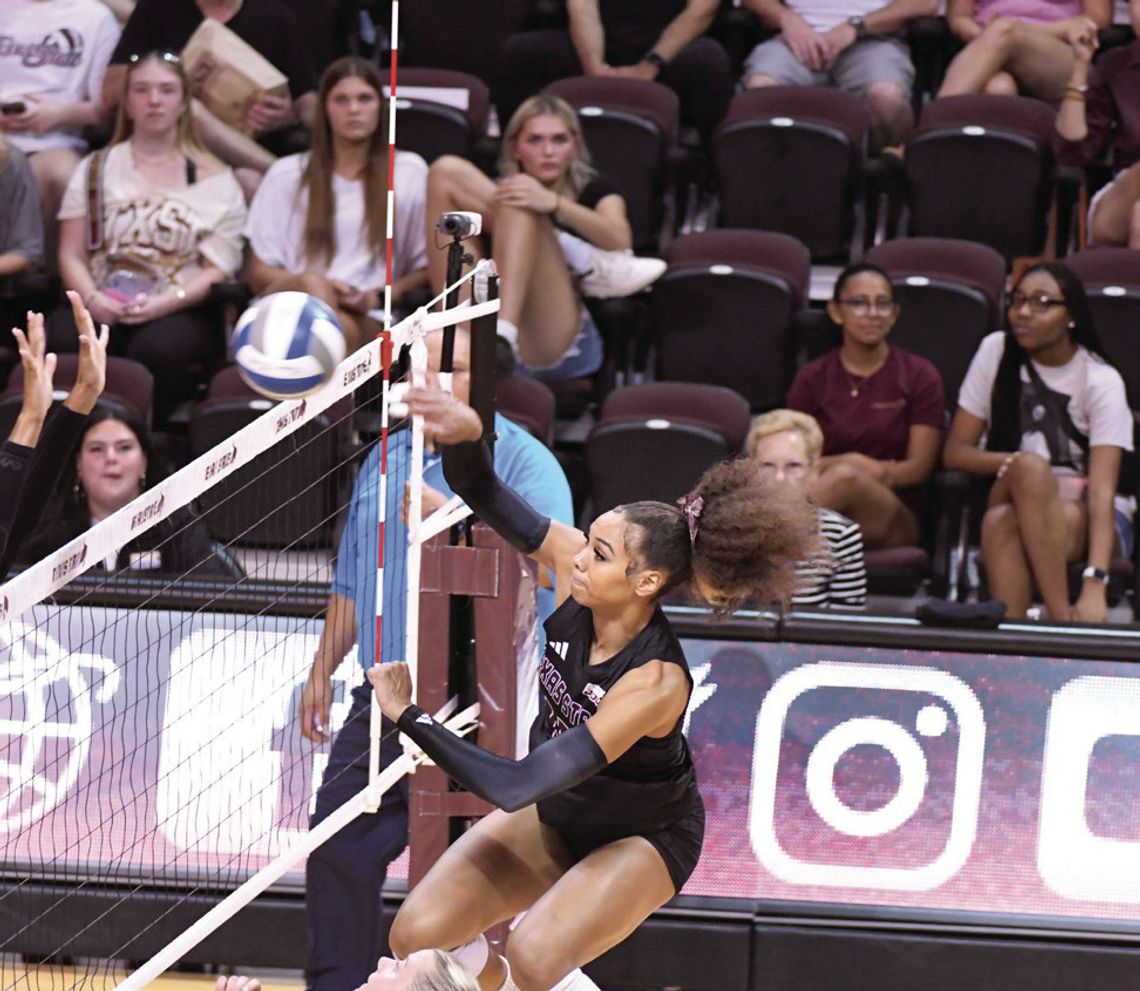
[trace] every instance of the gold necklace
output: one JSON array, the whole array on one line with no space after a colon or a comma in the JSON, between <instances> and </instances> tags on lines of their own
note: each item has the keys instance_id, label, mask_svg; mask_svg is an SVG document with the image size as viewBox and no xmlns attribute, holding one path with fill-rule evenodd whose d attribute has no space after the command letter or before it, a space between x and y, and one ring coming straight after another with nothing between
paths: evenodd
<instances>
[{"instance_id":1,"label":"gold necklace","mask_svg":"<svg viewBox=\"0 0 1140 991\"><path fill-rule=\"evenodd\" d=\"M879 372L885 364L887 359L885 357L879 364L865 375L853 375L847 368L840 358L840 366L847 380L850 390L850 395L853 399L858 397L862 388L866 385L870 378Z\"/></svg>"}]
</instances>

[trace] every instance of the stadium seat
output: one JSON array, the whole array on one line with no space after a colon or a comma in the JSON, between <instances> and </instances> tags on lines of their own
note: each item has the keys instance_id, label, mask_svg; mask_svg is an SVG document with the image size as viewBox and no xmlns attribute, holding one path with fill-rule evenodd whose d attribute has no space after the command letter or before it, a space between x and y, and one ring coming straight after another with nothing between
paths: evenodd
<instances>
[{"instance_id":1,"label":"stadium seat","mask_svg":"<svg viewBox=\"0 0 1140 991\"><path fill-rule=\"evenodd\" d=\"M289 437L206 491L199 502L212 537L225 543L280 548L329 547L338 511L345 501L349 450L348 431L349 400L343 400L305 424ZM190 411L189 442L193 458L212 448L260 416L275 404L250 389L239 377L236 366L227 366L213 376L205 398ZM295 496L282 506L280 493L292 492Z\"/></svg>"},{"instance_id":2,"label":"stadium seat","mask_svg":"<svg viewBox=\"0 0 1140 991\"><path fill-rule=\"evenodd\" d=\"M912 236L936 236L978 241L996 249L1010 262L1016 258L1041 255L1046 251L1053 191L1053 157L1051 145L1055 113L1051 105L1026 97L982 94L942 97L925 105L906 151L905 167L908 187L906 233Z\"/></svg>"},{"instance_id":3,"label":"stadium seat","mask_svg":"<svg viewBox=\"0 0 1140 991\"><path fill-rule=\"evenodd\" d=\"M630 501L653 499L672 502L690 490L707 467L740 451L749 427L750 413L747 400L730 389L718 386L675 382L658 382L618 388L606 398L598 419L587 437L585 447L593 516Z\"/></svg>"},{"instance_id":4,"label":"stadium seat","mask_svg":"<svg viewBox=\"0 0 1140 991\"><path fill-rule=\"evenodd\" d=\"M1124 248L1095 248L1067 257L1063 262L1080 277L1087 291L1097 333L1105 352L1124 376L1132 409L1140 409L1140 273L1140 251Z\"/></svg>"},{"instance_id":5,"label":"stadium seat","mask_svg":"<svg viewBox=\"0 0 1140 991\"><path fill-rule=\"evenodd\" d=\"M153 410L154 386L153 376L145 366L128 358L109 356L107 360L105 389L99 400L101 404L117 411L125 412L150 427ZM14 424L22 403L24 376L22 365L16 363L0 401L0 437L6 437ZM78 369L78 354L63 353L57 356L57 364L53 379L54 398L60 402L76 381Z\"/></svg>"},{"instance_id":6,"label":"stadium seat","mask_svg":"<svg viewBox=\"0 0 1140 991\"><path fill-rule=\"evenodd\" d=\"M655 284L650 299L657 342L657 372L660 379L716 384L736 390L758 411L780 405L792 371L794 319L807 300L810 259L806 246L785 234L748 230L716 230L679 237L670 249L668 270Z\"/></svg>"},{"instance_id":7,"label":"stadium seat","mask_svg":"<svg viewBox=\"0 0 1140 991\"><path fill-rule=\"evenodd\" d=\"M855 95L827 87L781 86L742 91L733 98L724 121L718 127L713 145L722 227L773 230L796 237L808 247L813 258L831 258L859 251L861 241L863 165L868 124L864 101Z\"/></svg>"},{"instance_id":8,"label":"stadium seat","mask_svg":"<svg viewBox=\"0 0 1140 991\"><path fill-rule=\"evenodd\" d=\"M554 394L547 385L536 379L523 376L511 376L497 381L495 401L497 410L509 419L521 426L548 447L553 447L556 400Z\"/></svg>"},{"instance_id":9,"label":"stadium seat","mask_svg":"<svg viewBox=\"0 0 1140 991\"><path fill-rule=\"evenodd\" d=\"M659 83L624 78L579 76L559 80L546 87L545 92L560 96L577 109L586 141L599 174L615 184L625 198L635 249L653 252L659 251L663 229L672 219L671 197L673 180L670 156L676 145L679 123L679 100L671 89Z\"/></svg>"},{"instance_id":10,"label":"stadium seat","mask_svg":"<svg viewBox=\"0 0 1140 991\"><path fill-rule=\"evenodd\" d=\"M1006 276L1005 261L999 253L986 245L953 239L916 237L885 242L869 250L865 260L886 270L891 280L894 295L900 306L898 318L891 331L890 342L930 360L942 374L947 410L954 410L961 381L983 336L1003 326L1002 300Z\"/></svg>"},{"instance_id":11,"label":"stadium seat","mask_svg":"<svg viewBox=\"0 0 1140 991\"><path fill-rule=\"evenodd\" d=\"M451 154L473 159L481 150L477 146L486 129L490 106L490 93L486 83L471 74L452 70L429 68L401 68L397 92L397 141L399 149L416 152L429 163L444 154Z\"/></svg>"}]
</instances>

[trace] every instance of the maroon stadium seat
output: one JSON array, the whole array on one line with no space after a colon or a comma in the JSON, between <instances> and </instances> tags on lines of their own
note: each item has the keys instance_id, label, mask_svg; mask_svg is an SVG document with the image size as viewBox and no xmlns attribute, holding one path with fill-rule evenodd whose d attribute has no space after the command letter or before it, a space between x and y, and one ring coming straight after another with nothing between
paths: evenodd
<instances>
[{"instance_id":1,"label":"maroon stadium seat","mask_svg":"<svg viewBox=\"0 0 1140 991\"><path fill-rule=\"evenodd\" d=\"M724 121L718 126L714 147L721 226L778 231L799 238L816 258L848 255L852 241L858 241L867 117L862 98L828 87L779 86L742 91L735 96Z\"/></svg>"},{"instance_id":2,"label":"maroon stadium seat","mask_svg":"<svg viewBox=\"0 0 1140 991\"><path fill-rule=\"evenodd\" d=\"M729 387L744 396L755 410L771 408L782 404L792 369L794 319L806 302L811 259L805 246L789 235L751 230L716 230L677 238L669 252L667 272L655 283L650 299L658 344L658 378L707 383Z\"/></svg>"}]
</instances>

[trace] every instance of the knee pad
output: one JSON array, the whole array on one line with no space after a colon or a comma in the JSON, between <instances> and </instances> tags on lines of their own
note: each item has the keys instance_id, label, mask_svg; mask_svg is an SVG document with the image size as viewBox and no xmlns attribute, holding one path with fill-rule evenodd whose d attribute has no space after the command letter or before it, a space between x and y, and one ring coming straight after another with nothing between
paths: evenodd
<instances>
[{"instance_id":1,"label":"knee pad","mask_svg":"<svg viewBox=\"0 0 1140 991\"><path fill-rule=\"evenodd\" d=\"M481 934L451 951L472 974L477 976L485 967L489 956L489 947L485 936Z\"/></svg>"}]
</instances>

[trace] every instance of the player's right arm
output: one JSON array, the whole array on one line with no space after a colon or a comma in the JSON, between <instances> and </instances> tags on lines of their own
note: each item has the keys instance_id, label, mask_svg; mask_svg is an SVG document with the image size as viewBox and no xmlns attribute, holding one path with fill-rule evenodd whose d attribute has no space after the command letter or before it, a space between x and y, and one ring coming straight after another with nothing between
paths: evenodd
<instances>
[{"instance_id":1,"label":"player's right arm","mask_svg":"<svg viewBox=\"0 0 1140 991\"><path fill-rule=\"evenodd\" d=\"M332 676L355 643L356 636L355 629L354 602L334 592L329 595L325 621L316 654L299 702L299 717L303 736L314 743L325 743L330 737L328 730L330 709L333 695Z\"/></svg>"},{"instance_id":2,"label":"player's right arm","mask_svg":"<svg viewBox=\"0 0 1140 991\"><path fill-rule=\"evenodd\" d=\"M569 581L574 557L584 546L587 538L580 530L539 514L509 486L495 475L483 436L483 422L473 409L449 393L434 388L420 388L407 391L406 399L411 412L424 418L425 439L430 439L442 447L444 473L449 485L477 515L517 549L531 557L555 575L556 599L560 605L569 593Z\"/></svg>"}]
</instances>

